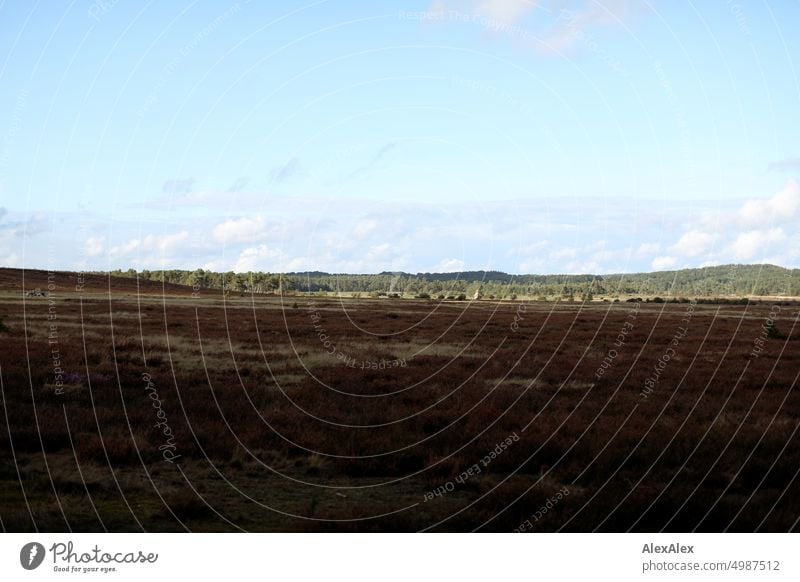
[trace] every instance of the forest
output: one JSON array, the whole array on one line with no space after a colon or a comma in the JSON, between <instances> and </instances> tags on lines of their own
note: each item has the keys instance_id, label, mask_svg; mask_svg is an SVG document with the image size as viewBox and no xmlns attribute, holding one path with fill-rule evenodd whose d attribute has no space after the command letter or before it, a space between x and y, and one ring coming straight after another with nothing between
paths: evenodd
<instances>
[{"instance_id":1,"label":"forest","mask_svg":"<svg viewBox=\"0 0 800 582\"><path fill-rule=\"evenodd\" d=\"M348 294L367 297L413 297L425 299L473 299L477 294L484 299L516 299L522 297L543 300L582 300L623 298L637 296L668 299L691 298L743 298L757 296L800 296L800 269L787 269L772 265L730 265L645 273L594 275L589 274L569 275L515 275L497 271L468 271L457 273L427 273L383 272L376 274L333 274L319 271L279 273L253 272L214 272L201 269L191 270L114 270L103 274L191 286L195 288L214 288L236 293L268 294L291 293Z\"/></svg>"}]
</instances>

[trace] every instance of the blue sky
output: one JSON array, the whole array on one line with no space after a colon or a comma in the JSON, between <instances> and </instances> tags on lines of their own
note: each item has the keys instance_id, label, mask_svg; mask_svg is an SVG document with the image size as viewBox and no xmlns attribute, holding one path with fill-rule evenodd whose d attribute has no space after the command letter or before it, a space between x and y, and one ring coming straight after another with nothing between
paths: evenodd
<instances>
[{"instance_id":1,"label":"blue sky","mask_svg":"<svg viewBox=\"0 0 800 582\"><path fill-rule=\"evenodd\" d=\"M800 18L798 2L647 2L636 0L424 0L416 2L130 2L126 0L75 1L70 3L3 2L0 11L0 266L55 269L186 268L285 271L315 269L337 272L499 270L517 273L631 272L738 262L800 266L800 76L800 41L792 27Z\"/></svg>"}]
</instances>

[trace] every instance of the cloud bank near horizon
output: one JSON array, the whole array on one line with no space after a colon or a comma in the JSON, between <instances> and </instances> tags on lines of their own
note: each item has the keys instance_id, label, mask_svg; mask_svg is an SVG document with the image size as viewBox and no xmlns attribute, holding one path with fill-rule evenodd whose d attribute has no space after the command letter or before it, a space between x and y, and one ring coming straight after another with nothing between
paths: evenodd
<instances>
[{"instance_id":1,"label":"cloud bank near horizon","mask_svg":"<svg viewBox=\"0 0 800 582\"><path fill-rule=\"evenodd\" d=\"M513 273L606 273L654 271L732 263L768 263L797 269L800 261L800 182L790 178L779 192L726 205L719 203L661 205L653 200L638 201L559 198L489 202L467 200L458 204L405 202L390 203L342 199L281 199L263 202L264 194L251 196L252 206L218 214L203 214L190 218L193 191L182 193L184 202L174 205L171 219L154 221L142 207L129 217L110 223L91 213L26 217L0 209L0 265L12 267L110 270L116 268L166 268L281 272L314 270L346 273L372 273L384 271L447 272L465 270L495 270Z\"/></svg>"}]
</instances>

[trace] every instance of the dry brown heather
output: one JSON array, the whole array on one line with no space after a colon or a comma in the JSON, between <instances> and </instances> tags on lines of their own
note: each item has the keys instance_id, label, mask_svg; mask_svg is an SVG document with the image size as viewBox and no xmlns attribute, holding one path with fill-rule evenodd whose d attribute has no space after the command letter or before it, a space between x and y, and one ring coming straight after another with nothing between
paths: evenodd
<instances>
[{"instance_id":1,"label":"dry brown heather","mask_svg":"<svg viewBox=\"0 0 800 582\"><path fill-rule=\"evenodd\" d=\"M171 531L175 530L342 531L448 530L605 531L784 531L796 529L800 510L798 426L800 413L797 306L784 304L757 358L751 355L772 305L697 305L686 324L687 304L642 304L634 321L629 303L560 304L258 297L223 298L219 291L204 289L194 299L189 288L93 278L76 294L76 277L58 273L51 298L23 298L20 272L0 271L0 316L9 330L0 334L3 413L0 417L0 520L8 531ZM647 399L640 397L648 378L682 327L686 328ZM27 272L24 289L47 288L47 273ZM49 311L55 317L57 344L49 343ZM608 366L602 377L595 376L605 357ZM630 329L622 342L614 343L621 329Z\"/></svg>"}]
</instances>

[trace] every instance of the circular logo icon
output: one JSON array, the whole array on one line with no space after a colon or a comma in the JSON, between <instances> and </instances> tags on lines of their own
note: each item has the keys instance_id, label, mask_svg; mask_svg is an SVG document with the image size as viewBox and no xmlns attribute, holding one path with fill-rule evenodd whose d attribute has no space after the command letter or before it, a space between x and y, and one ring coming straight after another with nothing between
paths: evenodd
<instances>
[{"instance_id":1,"label":"circular logo icon","mask_svg":"<svg viewBox=\"0 0 800 582\"><path fill-rule=\"evenodd\" d=\"M23 546L20 552L20 562L23 568L27 570L33 570L40 566L45 557L45 549L42 544L35 542L30 542Z\"/></svg>"}]
</instances>

